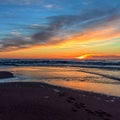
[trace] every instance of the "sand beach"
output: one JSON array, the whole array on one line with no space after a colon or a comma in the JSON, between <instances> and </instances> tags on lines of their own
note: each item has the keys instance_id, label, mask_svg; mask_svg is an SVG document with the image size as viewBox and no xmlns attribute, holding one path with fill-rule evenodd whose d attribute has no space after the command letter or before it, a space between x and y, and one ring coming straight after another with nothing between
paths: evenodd
<instances>
[{"instance_id":1,"label":"sand beach","mask_svg":"<svg viewBox=\"0 0 120 120\"><path fill-rule=\"evenodd\" d=\"M0 86L0 120L120 120L120 98L99 94L89 92L73 90L60 87L52 86L47 84L31 82L14 82L12 83L1 83Z\"/></svg>"}]
</instances>

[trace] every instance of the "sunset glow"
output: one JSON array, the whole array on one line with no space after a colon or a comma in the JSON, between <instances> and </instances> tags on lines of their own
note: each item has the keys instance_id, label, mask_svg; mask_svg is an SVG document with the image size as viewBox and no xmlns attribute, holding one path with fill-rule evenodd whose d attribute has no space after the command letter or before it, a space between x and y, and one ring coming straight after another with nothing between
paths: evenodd
<instances>
[{"instance_id":1,"label":"sunset glow","mask_svg":"<svg viewBox=\"0 0 120 120\"><path fill-rule=\"evenodd\" d=\"M75 58L79 59L86 59L90 57L90 55L86 55L88 54L84 55L81 56Z\"/></svg>"},{"instance_id":2,"label":"sunset glow","mask_svg":"<svg viewBox=\"0 0 120 120\"><path fill-rule=\"evenodd\" d=\"M1 17L1 21L0 26L1 26L0 41L0 58L47 58L57 59L55 58L75 59L73 58L82 59L97 58L98 56L102 58L108 57L111 58L116 58L120 59L120 30L118 26L120 26L120 1L108 0L103 1L93 0L90 1L86 0L76 0L76 2L71 0L59 1L52 1L48 0L35 2L32 0L29 1L29 4L26 4L26 2L21 0L20 1L14 0L14 3L8 0L0 3L1 10L0 13ZM94 55L94 57L90 57L90 55Z\"/></svg>"}]
</instances>

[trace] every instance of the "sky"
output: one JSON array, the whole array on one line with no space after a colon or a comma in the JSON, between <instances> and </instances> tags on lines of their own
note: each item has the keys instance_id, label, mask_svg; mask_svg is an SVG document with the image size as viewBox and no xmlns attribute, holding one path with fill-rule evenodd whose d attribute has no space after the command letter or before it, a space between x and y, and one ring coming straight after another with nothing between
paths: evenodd
<instances>
[{"instance_id":1,"label":"sky","mask_svg":"<svg viewBox=\"0 0 120 120\"><path fill-rule=\"evenodd\" d=\"M91 58L120 58L120 0L0 0L0 58L64 58L68 59L77 58L86 58L84 57Z\"/></svg>"}]
</instances>

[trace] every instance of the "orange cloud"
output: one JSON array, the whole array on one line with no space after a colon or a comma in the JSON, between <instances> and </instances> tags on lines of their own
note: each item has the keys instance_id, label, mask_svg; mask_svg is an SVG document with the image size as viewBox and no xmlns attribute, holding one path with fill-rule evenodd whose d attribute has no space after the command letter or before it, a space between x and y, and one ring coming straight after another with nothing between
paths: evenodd
<instances>
[{"instance_id":1,"label":"orange cloud","mask_svg":"<svg viewBox=\"0 0 120 120\"><path fill-rule=\"evenodd\" d=\"M87 31L81 34L82 33L79 33L70 37L67 39L65 40L68 42L72 41L73 42L78 42L79 43L91 41L102 41L109 40L115 38L119 38L120 36L120 31L117 31L113 28L107 28L109 29L101 30L96 30L92 31L92 30Z\"/></svg>"},{"instance_id":2,"label":"orange cloud","mask_svg":"<svg viewBox=\"0 0 120 120\"><path fill-rule=\"evenodd\" d=\"M120 32L112 23L112 25L106 28L102 29L94 29L96 28L85 30L82 32L76 33L78 34L68 35L70 36L62 40L60 40L61 38L54 36L55 37L51 37L50 41L53 41L46 44L41 44L43 45L38 44L34 46L29 47L31 48L26 48L19 50L8 52L2 52L0 53L0 57L13 58L73 58L79 56L81 56L81 54L92 54L94 53L98 55L96 56L101 56L104 54L100 54L101 51L101 53L105 52L105 54L107 54L107 52L105 51L102 51L102 48L100 52L96 51L95 50L96 49L94 45L94 51L90 52L91 48L86 49L85 46L82 46L80 45L85 44L93 42L108 41L114 38L120 38ZM115 50L108 52L112 54L115 52L113 51ZM54 41L56 42L53 42ZM105 55L106 56L108 55Z\"/></svg>"}]
</instances>

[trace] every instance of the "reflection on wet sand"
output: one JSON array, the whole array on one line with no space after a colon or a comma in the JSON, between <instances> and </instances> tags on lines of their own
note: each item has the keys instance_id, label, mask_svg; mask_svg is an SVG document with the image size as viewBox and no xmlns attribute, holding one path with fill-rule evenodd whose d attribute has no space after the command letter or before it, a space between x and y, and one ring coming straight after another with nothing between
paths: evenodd
<instances>
[{"instance_id":1,"label":"reflection on wet sand","mask_svg":"<svg viewBox=\"0 0 120 120\"><path fill-rule=\"evenodd\" d=\"M85 72L81 72L80 69L82 68L70 67L45 67L41 66L43 67L18 67L4 68L4 70L6 69L13 72L18 78L16 81L20 81L22 78L22 81L39 82L43 82L55 85L72 88L75 89L89 91L101 93L118 96L120 96L120 91L119 93L120 87L120 82L115 80L110 79L99 75L87 73ZM87 71L87 69L88 68L85 68L83 69ZM89 72L91 70L89 69L88 69ZM94 71L97 72L97 69ZM95 69L90 69L92 70L94 70ZM98 72L100 71L99 69ZM107 71L106 72L107 74ZM11 80L12 82L12 79Z\"/></svg>"}]
</instances>

